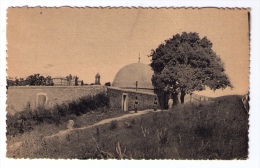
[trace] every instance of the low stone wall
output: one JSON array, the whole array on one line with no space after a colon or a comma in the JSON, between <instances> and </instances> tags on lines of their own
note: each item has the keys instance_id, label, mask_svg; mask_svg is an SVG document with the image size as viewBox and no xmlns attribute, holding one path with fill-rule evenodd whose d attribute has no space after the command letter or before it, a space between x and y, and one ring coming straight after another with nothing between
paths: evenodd
<instances>
[{"instance_id":1,"label":"low stone wall","mask_svg":"<svg viewBox=\"0 0 260 168\"><path fill-rule=\"evenodd\" d=\"M107 90L107 94L110 100L110 106L112 109L125 110L123 109L124 97L123 97L125 94L125 98L126 104L125 104L127 107L125 111L129 111L134 110L134 103L137 96L138 100L138 110L151 109L154 107L154 98L157 98L158 101L157 95L156 95L152 93L138 91L128 90L112 87L108 87ZM159 103L158 106L159 108Z\"/></svg>"},{"instance_id":2,"label":"low stone wall","mask_svg":"<svg viewBox=\"0 0 260 168\"><path fill-rule=\"evenodd\" d=\"M23 110L29 106L30 106L31 109L35 109L36 107L43 106L46 108L48 108L52 107L56 104L61 104L69 101L78 99L81 97L91 95L95 95L102 92L106 92L106 88L105 86L97 85L92 85L90 86L17 86L9 87L7 93L7 112L11 114L22 111Z\"/></svg>"},{"instance_id":3,"label":"low stone wall","mask_svg":"<svg viewBox=\"0 0 260 168\"><path fill-rule=\"evenodd\" d=\"M129 111L134 110L134 106L135 98L138 97L138 110L151 109L154 107L154 98L158 98L155 94L147 92L128 90L113 87L109 87L98 85L92 85L90 86L17 86L9 87L7 93L7 112L10 114L14 114L20 112L29 107L33 110L39 107L51 108L56 104L60 104L79 99L81 97L90 95L92 96L102 92L106 93L110 100L110 106L112 109ZM125 109L123 109L123 99L124 99L123 95L125 95Z\"/></svg>"}]
</instances>

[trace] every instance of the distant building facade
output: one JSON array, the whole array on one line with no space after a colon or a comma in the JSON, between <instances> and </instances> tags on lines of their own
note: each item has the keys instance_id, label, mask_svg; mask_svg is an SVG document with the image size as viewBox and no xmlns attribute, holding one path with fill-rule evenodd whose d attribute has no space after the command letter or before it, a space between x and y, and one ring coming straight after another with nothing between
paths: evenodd
<instances>
[{"instance_id":1,"label":"distant building facade","mask_svg":"<svg viewBox=\"0 0 260 168\"><path fill-rule=\"evenodd\" d=\"M52 78L52 79L54 86L61 86L68 85L68 82L66 78L60 77L54 77L56 78Z\"/></svg>"},{"instance_id":2,"label":"distant building facade","mask_svg":"<svg viewBox=\"0 0 260 168\"><path fill-rule=\"evenodd\" d=\"M52 78L52 79L54 86L76 86L81 85L82 80L77 80L80 79L76 76L71 77L73 76L71 76L67 76L69 77L58 77Z\"/></svg>"},{"instance_id":3,"label":"distant building facade","mask_svg":"<svg viewBox=\"0 0 260 168\"><path fill-rule=\"evenodd\" d=\"M95 85L100 85L101 84L100 81L100 74L98 72L95 77Z\"/></svg>"}]
</instances>

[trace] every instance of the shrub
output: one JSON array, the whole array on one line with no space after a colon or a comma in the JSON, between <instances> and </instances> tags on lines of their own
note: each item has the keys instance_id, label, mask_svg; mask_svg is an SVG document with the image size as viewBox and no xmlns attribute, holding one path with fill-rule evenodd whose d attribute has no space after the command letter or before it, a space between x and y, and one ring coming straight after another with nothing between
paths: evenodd
<instances>
[{"instance_id":1,"label":"shrub","mask_svg":"<svg viewBox=\"0 0 260 168\"><path fill-rule=\"evenodd\" d=\"M111 121L109 128L111 130L112 130L116 129L118 125L117 120L112 120L114 121Z\"/></svg>"},{"instance_id":2,"label":"shrub","mask_svg":"<svg viewBox=\"0 0 260 168\"><path fill-rule=\"evenodd\" d=\"M92 111L99 108L108 107L109 105L109 98L104 94L106 93L100 93L96 95L92 97L93 96L87 96L83 97L78 100L72 101L68 103L69 109L70 112L78 116L79 116L86 113L90 111Z\"/></svg>"},{"instance_id":3,"label":"shrub","mask_svg":"<svg viewBox=\"0 0 260 168\"><path fill-rule=\"evenodd\" d=\"M28 116L28 113L24 111L20 113L22 114L16 115L7 115L7 130L6 134L9 135L15 135L19 133L24 133L25 131L29 131L33 129L33 125L37 124L36 123L33 119L32 121L32 116Z\"/></svg>"}]
</instances>

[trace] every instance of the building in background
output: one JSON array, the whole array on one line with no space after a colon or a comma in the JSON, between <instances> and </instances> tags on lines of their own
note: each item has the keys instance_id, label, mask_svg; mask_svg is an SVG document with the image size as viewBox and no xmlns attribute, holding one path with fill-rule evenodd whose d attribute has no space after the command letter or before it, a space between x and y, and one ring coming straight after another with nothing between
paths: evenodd
<instances>
[{"instance_id":1,"label":"building in background","mask_svg":"<svg viewBox=\"0 0 260 168\"><path fill-rule=\"evenodd\" d=\"M157 96L154 92L154 88L151 80L153 73L151 67L147 64L140 63L140 57L138 63L129 64L120 69L116 75L113 82L111 87L108 87L107 92L110 100L110 104L111 108L117 109L121 109L123 111L130 111L134 110L136 100L138 101L137 110L152 109L154 105L154 101Z\"/></svg>"},{"instance_id":2,"label":"building in background","mask_svg":"<svg viewBox=\"0 0 260 168\"><path fill-rule=\"evenodd\" d=\"M54 86L61 86L68 85L68 82L66 78L64 77L54 77L56 78L52 78L52 79Z\"/></svg>"},{"instance_id":3,"label":"building in background","mask_svg":"<svg viewBox=\"0 0 260 168\"><path fill-rule=\"evenodd\" d=\"M99 73L97 73L95 77L95 85L100 85L101 83L100 82L100 78L101 78Z\"/></svg>"},{"instance_id":4,"label":"building in background","mask_svg":"<svg viewBox=\"0 0 260 168\"><path fill-rule=\"evenodd\" d=\"M52 78L52 79L54 86L77 86L81 85L82 81L83 80L78 80L80 79L76 76L73 76L73 77L70 75L66 77L56 77Z\"/></svg>"}]
</instances>

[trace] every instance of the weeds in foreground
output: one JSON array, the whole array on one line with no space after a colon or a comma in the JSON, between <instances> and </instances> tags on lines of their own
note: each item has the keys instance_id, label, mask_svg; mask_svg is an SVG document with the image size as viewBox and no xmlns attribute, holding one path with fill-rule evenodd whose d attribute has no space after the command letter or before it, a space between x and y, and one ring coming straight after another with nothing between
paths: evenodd
<instances>
[{"instance_id":1,"label":"weeds in foreground","mask_svg":"<svg viewBox=\"0 0 260 168\"><path fill-rule=\"evenodd\" d=\"M121 146L119 142L116 143L116 149L115 147L116 150L117 156L119 159L123 159L127 156L125 154L126 152L126 146L123 151L121 148Z\"/></svg>"},{"instance_id":2,"label":"weeds in foreground","mask_svg":"<svg viewBox=\"0 0 260 168\"><path fill-rule=\"evenodd\" d=\"M158 130L157 128L157 138L160 145L160 147L167 147L167 146L170 142L171 141L171 137L172 137L168 131L167 128L165 128Z\"/></svg>"},{"instance_id":3,"label":"weeds in foreground","mask_svg":"<svg viewBox=\"0 0 260 168\"><path fill-rule=\"evenodd\" d=\"M149 135L149 131L148 128L144 128L141 124L141 129L143 137L145 138Z\"/></svg>"}]
</instances>

